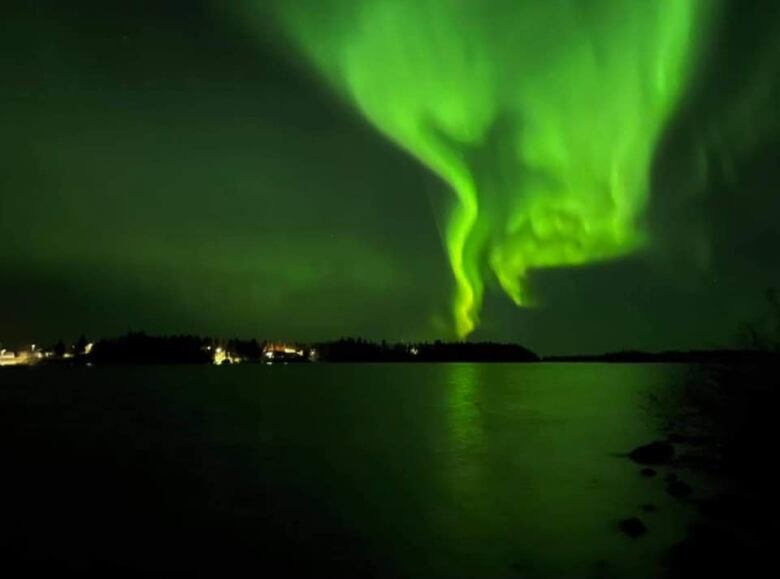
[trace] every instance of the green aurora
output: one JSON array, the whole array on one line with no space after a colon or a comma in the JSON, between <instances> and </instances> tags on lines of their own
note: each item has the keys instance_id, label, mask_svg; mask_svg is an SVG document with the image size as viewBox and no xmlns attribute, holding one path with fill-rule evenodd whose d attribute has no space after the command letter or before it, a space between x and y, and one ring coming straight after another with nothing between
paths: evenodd
<instances>
[{"instance_id":1,"label":"green aurora","mask_svg":"<svg viewBox=\"0 0 780 579\"><path fill-rule=\"evenodd\" d=\"M450 186L456 200L445 208L442 232L455 282L453 310L457 336L465 337L477 327L485 285L493 278L519 307L533 303L525 282L528 270L590 263L624 256L649 242L641 224L648 197L650 169L659 140L691 79L715 2L708 0L672 0L665 2L549 0L538 1L346 0L279 2L277 13L285 31L317 70L381 132L419 160Z\"/></svg>"}]
</instances>

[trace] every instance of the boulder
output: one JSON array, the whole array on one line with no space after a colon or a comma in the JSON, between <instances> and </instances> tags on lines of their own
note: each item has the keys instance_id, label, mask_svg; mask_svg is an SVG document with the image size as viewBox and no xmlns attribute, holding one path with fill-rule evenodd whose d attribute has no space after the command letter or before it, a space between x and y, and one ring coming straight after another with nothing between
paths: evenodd
<instances>
[{"instance_id":1,"label":"boulder","mask_svg":"<svg viewBox=\"0 0 780 579\"><path fill-rule=\"evenodd\" d=\"M635 517L631 517L621 521L619 525L621 531L628 536L634 538L640 537L647 532L647 528L639 518Z\"/></svg>"},{"instance_id":2,"label":"boulder","mask_svg":"<svg viewBox=\"0 0 780 579\"><path fill-rule=\"evenodd\" d=\"M669 462L674 456L674 447L669 443L661 441L657 441L646 445L638 447L631 451L628 456L635 462L641 464L663 464Z\"/></svg>"}]
</instances>

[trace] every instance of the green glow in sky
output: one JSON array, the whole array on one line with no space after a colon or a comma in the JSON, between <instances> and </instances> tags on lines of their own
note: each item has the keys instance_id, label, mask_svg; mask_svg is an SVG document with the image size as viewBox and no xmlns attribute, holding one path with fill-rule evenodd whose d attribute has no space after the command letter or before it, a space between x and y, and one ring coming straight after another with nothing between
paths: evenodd
<instances>
[{"instance_id":1,"label":"green glow in sky","mask_svg":"<svg viewBox=\"0 0 780 579\"><path fill-rule=\"evenodd\" d=\"M648 195L650 170L657 145L691 78L705 13L714 3L704 0L627 1L623 0L492 0L318 0L278 3L278 13L283 28L308 61L383 134L417 158L446 182L455 195L443 219L442 234L455 282L453 309L456 334L464 338L477 326L485 286L494 279L517 305L531 305L526 275L533 269L583 264L618 257L636 250L648 241L640 223Z\"/></svg>"}]
</instances>

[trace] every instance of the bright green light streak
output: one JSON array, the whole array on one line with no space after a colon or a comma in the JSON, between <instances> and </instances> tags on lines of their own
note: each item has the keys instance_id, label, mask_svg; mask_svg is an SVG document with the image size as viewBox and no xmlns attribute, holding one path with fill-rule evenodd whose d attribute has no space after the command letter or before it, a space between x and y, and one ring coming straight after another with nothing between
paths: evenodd
<instances>
[{"instance_id":1,"label":"bright green light streak","mask_svg":"<svg viewBox=\"0 0 780 579\"><path fill-rule=\"evenodd\" d=\"M381 132L420 160L450 186L456 196L442 232L455 282L453 309L456 333L463 338L476 327L486 281L493 277L518 306L531 304L526 282L529 270L582 264L623 256L641 247L647 240L639 222L647 201L649 173L657 143L689 79L711 0L320 0L283 1L278 4L279 19L292 40L319 72Z\"/></svg>"}]
</instances>

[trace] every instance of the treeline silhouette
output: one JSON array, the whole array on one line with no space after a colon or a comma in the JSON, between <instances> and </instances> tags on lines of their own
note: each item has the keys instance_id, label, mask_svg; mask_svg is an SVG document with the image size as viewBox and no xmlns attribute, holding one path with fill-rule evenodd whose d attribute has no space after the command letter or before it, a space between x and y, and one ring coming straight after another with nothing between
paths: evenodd
<instances>
[{"instance_id":1,"label":"treeline silhouette","mask_svg":"<svg viewBox=\"0 0 780 579\"><path fill-rule=\"evenodd\" d=\"M285 356L276 352L272 360L290 362L315 360L325 362L539 362L539 356L521 345L490 342L459 342L401 343L375 342L361 338L342 338L334 341L294 345L304 356ZM218 348L241 362L267 362L266 347L273 349L273 344L252 339L248 340L234 339L224 341L192 335L154 336L141 332L133 332L116 338L102 339L96 342L88 354L82 350L70 363L119 364L198 364L213 363Z\"/></svg>"},{"instance_id":2,"label":"treeline silhouette","mask_svg":"<svg viewBox=\"0 0 780 579\"><path fill-rule=\"evenodd\" d=\"M650 352L630 350L594 355L545 356L544 361L549 362L591 362L614 363L681 363L704 364L744 364L777 362L778 354L772 351L749 349L745 350L733 349L717 349L715 350L701 350Z\"/></svg>"},{"instance_id":3,"label":"treeline silhouette","mask_svg":"<svg viewBox=\"0 0 780 579\"><path fill-rule=\"evenodd\" d=\"M316 344L320 359L331 362L534 362L540 360L536 354L520 345L489 342L447 342L437 341L430 343L388 343L384 341L380 343L373 342L359 338L343 338L336 341Z\"/></svg>"},{"instance_id":4,"label":"treeline silhouette","mask_svg":"<svg viewBox=\"0 0 780 579\"><path fill-rule=\"evenodd\" d=\"M140 364L200 364L213 363L218 349L230 356L223 363L238 360L251 363L274 361L287 363L316 361L337 363L452 362L562 362L746 364L776 363L779 355L776 349L732 349L652 352L630 350L594 355L576 355L540 357L532 351L520 345L492 342L442 342L400 343L376 342L361 338L343 338L333 341L305 344L297 343L292 350L303 354L285 354L275 350L272 359L265 356L266 348L275 349L273 343L249 339L218 340L213 338L190 335L155 336L140 332L133 332L120 337L98 340L87 354L81 338L74 358L67 360L57 357L49 363Z\"/></svg>"},{"instance_id":5,"label":"treeline silhouette","mask_svg":"<svg viewBox=\"0 0 780 579\"><path fill-rule=\"evenodd\" d=\"M211 339L188 335L164 336L152 336L140 332L128 334L114 339L104 339L95 343L91 351L86 357L90 362L99 363L126 364L187 364L208 363L212 361L212 354L207 348L211 346Z\"/></svg>"},{"instance_id":6,"label":"treeline silhouette","mask_svg":"<svg viewBox=\"0 0 780 579\"><path fill-rule=\"evenodd\" d=\"M228 341L226 345L226 350L232 354L237 356L243 360L252 361L256 361L260 360L263 354L265 343L261 343L257 339L243 340L235 338Z\"/></svg>"}]
</instances>

